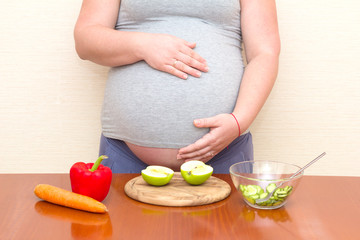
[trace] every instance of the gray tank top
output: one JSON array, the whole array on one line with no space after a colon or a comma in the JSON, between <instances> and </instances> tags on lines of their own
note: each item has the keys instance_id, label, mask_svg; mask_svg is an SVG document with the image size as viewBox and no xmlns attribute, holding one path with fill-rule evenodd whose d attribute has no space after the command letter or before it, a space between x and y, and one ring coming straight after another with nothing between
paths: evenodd
<instances>
[{"instance_id":1,"label":"gray tank top","mask_svg":"<svg viewBox=\"0 0 360 240\"><path fill-rule=\"evenodd\" d=\"M240 8L239 0L153 0L149 1L141 0L122 0L116 29L122 31L131 31L170 34L197 44L194 50L206 59L210 70L199 78L189 76L187 80L183 80L167 73L156 70L143 61L128 65L111 68L108 75L102 112L102 129L104 136L122 140L141 146L165 148L180 148L196 141L210 130L193 127L193 119L211 117L221 113L231 113L235 105L243 73L244 67L241 51Z\"/></svg>"}]
</instances>

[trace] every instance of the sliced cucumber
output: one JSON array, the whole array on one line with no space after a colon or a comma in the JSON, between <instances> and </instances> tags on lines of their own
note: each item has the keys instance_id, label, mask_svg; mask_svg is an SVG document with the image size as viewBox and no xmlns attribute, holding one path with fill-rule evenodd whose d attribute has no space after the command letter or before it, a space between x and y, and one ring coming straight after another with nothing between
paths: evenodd
<instances>
[{"instance_id":1,"label":"sliced cucumber","mask_svg":"<svg viewBox=\"0 0 360 240\"><path fill-rule=\"evenodd\" d=\"M261 187L257 185L252 185L256 187L258 195L259 194L260 194L264 192L264 191Z\"/></svg>"},{"instance_id":2,"label":"sliced cucumber","mask_svg":"<svg viewBox=\"0 0 360 240\"><path fill-rule=\"evenodd\" d=\"M245 197L245 198L249 203L254 204L256 203L255 200L249 197Z\"/></svg>"},{"instance_id":3,"label":"sliced cucumber","mask_svg":"<svg viewBox=\"0 0 360 240\"><path fill-rule=\"evenodd\" d=\"M283 188L278 188L268 200L264 202L258 203L256 203L255 199L261 199L265 198L277 187L275 183L271 183L265 188L265 192L260 186L256 185L244 185L240 184L239 189L242 193L245 199L251 204L256 204L260 206L275 206L279 205L289 196L293 189L293 187L291 186L286 186Z\"/></svg>"},{"instance_id":4,"label":"sliced cucumber","mask_svg":"<svg viewBox=\"0 0 360 240\"><path fill-rule=\"evenodd\" d=\"M287 191L284 190L280 188L276 191L277 195L281 195L285 194L286 196L287 192Z\"/></svg>"},{"instance_id":5,"label":"sliced cucumber","mask_svg":"<svg viewBox=\"0 0 360 240\"><path fill-rule=\"evenodd\" d=\"M277 187L275 183L270 183L266 188L266 190L269 194L271 192Z\"/></svg>"},{"instance_id":6,"label":"sliced cucumber","mask_svg":"<svg viewBox=\"0 0 360 240\"><path fill-rule=\"evenodd\" d=\"M266 198L268 195L268 193L266 192L264 192L260 194L260 199Z\"/></svg>"},{"instance_id":7,"label":"sliced cucumber","mask_svg":"<svg viewBox=\"0 0 360 240\"><path fill-rule=\"evenodd\" d=\"M249 197L255 200L260 198L261 197L257 194L256 194L249 196Z\"/></svg>"},{"instance_id":8,"label":"sliced cucumber","mask_svg":"<svg viewBox=\"0 0 360 240\"><path fill-rule=\"evenodd\" d=\"M250 195L254 195L258 193L259 188L258 187L260 186L254 185L248 185L246 189L246 193L247 191L248 195L252 196Z\"/></svg>"}]
</instances>

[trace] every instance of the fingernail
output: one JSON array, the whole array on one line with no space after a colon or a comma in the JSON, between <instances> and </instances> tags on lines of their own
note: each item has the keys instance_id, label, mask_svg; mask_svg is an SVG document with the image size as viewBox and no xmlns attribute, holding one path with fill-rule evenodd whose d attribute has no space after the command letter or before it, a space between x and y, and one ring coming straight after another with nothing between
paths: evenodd
<instances>
[{"instance_id":1,"label":"fingernail","mask_svg":"<svg viewBox=\"0 0 360 240\"><path fill-rule=\"evenodd\" d=\"M201 72L196 72L196 74L199 78L201 76Z\"/></svg>"},{"instance_id":2,"label":"fingernail","mask_svg":"<svg viewBox=\"0 0 360 240\"><path fill-rule=\"evenodd\" d=\"M183 74L183 79L187 79L189 77L185 74Z\"/></svg>"},{"instance_id":3,"label":"fingernail","mask_svg":"<svg viewBox=\"0 0 360 240\"><path fill-rule=\"evenodd\" d=\"M209 67L206 66L205 69L206 73L209 69Z\"/></svg>"},{"instance_id":4,"label":"fingernail","mask_svg":"<svg viewBox=\"0 0 360 240\"><path fill-rule=\"evenodd\" d=\"M194 120L194 124L197 125L201 124L200 123L200 120Z\"/></svg>"}]
</instances>

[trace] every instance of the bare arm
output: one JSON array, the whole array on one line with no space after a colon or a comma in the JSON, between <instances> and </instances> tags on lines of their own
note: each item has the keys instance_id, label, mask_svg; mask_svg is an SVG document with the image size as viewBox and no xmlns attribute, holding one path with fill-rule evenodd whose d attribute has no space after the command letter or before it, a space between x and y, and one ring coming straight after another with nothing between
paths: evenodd
<instances>
[{"instance_id":1,"label":"bare arm","mask_svg":"<svg viewBox=\"0 0 360 240\"><path fill-rule=\"evenodd\" d=\"M116 22L120 5L120 0L110 0L106 1L90 0L84 0L81 9L74 31L75 44L77 52L81 59L89 60L102 65L111 66L124 65L142 60L135 54L136 42L132 37L136 39L136 35L118 31L114 29Z\"/></svg>"},{"instance_id":2,"label":"bare arm","mask_svg":"<svg viewBox=\"0 0 360 240\"><path fill-rule=\"evenodd\" d=\"M98 64L108 66L118 66L130 64L143 60L147 62L152 67L158 70L166 72L185 79L188 74L198 77L204 72L208 71L205 60L192 49L197 45L171 35L161 34L155 34L139 32L131 32L119 31L114 29L117 19L120 6L120 0L84 0L81 9L74 31L76 50L80 58L92 61Z\"/></svg>"},{"instance_id":3,"label":"bare arm","mask_svg":"<svg viewBox=\"0 0 360 240\"><path fill-rule=\"evenodd\" d=\"M241 25L247 63L244 73L239 93L233 113L238 120L242 132L248 129L265 103L273 86L277 76L280 47L275 0L240 0L241 8ZM203 127L210 128L210 132L194 143L179 150L178 158L184 160L199 159L205 162L209 160L232 142L238 135L238 127L233 117L229 114L221 114L216 116L204 119L200 119L193 121L196 127Z\"/></svg>"},{"instance_id":4,"label":"bare arm","mask_svg":"<svg viewBox=\"0 0 360 240\"><path fill-rule=\"evenodd\" d=\"M247 65L244 74L235 108L233 112L237 118L243 132L250 126L265 103L275 82L277 75L280 50L280 41L278 29L275 1L271 0L261 1L263 0L241 0L241 22Z\"/></svg>"}]
</instances>

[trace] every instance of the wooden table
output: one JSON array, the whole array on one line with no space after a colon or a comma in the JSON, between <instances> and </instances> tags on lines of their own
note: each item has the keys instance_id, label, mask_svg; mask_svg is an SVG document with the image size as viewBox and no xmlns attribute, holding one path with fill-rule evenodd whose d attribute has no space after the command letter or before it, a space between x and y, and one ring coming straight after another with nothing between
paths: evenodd
<instances>
[{"instance_id":1,"label":"wooden table","mask_svg":"<svg viewBox=\"0 0 360 240\"><path fill-rule=\"evenodd\" d=\"M124 184L138 174L115 174L109 194L104 201L109 210L109 214L94 214L63 207L40 201L32 192L36 184L45 183L71 190L69 174L0 174L1 189L0 202L0 240L17 239L118 239L214 239L307 239L347 239L360 239L360 177L340 177L304 176L300 185L293 196L285 206L277 210L257 210L246 206L233 186L229 175L214 175L230 183L232 191L229 197L222 201L208 205L193 207L166 207L151 205L135 201L126 196L124 192Z\"/></svg>"}]
</instances>

